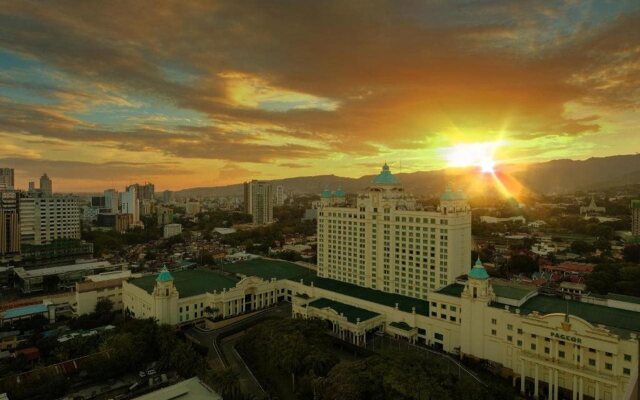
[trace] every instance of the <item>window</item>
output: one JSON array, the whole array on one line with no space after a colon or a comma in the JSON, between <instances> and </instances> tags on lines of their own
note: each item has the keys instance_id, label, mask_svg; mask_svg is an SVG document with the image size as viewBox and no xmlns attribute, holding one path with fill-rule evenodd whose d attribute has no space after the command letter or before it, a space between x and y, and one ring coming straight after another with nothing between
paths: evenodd
<instances>
[{"instance_id":1,"label":"window","mask_svg":"<svg viewBox=\"0 0 640 400\"><path fill-rule=\"evenodd\" d=\"M494 326L495 325L497 324L497 320L496 319L492 319L491 322Z\"/></svg>"},{"instance_id":2,"label":"window","mask_svg":"<svg viewBox=\"0 0 640 400\"><path fill-rule=\"evenodd\" d=\"M550 349L549 347L545 347L544 350L545 354L550 354Z\"/></svg>"},{"instance_id":3,"label":"window","mask_svg":"<svg viewBox=\"0 0 640 400\"><path fill-rule=\"evenodd\" d=\"M491 332L492 335L495 336L497 335L497 333L495 329L494 328Z\"/></svg>"},{"instance_id":4,"label":"window","mask_svg":"<svg viewBox=\"0 0 640 400\"><path fill-rule=\"evenodd\" d=\"M605 352L605 356L610 357L612 356L612 353L608 352Z\"/></svg>"},{"instance_id":5,"label":"window","mask_svg":"<svg viewBox=\"0 0 640 400\"><path fill-rule=\"evenodd\" d=\"M444 338L444 336L443 335L439 333L435 333L434 336L435 339L438 340L443 340Z\"/></svg>"},{"instance_id":6,"label":"window","mask_svg":"<svg viewBox=\"0 0 640 400\"><path fill-rule=\"evenodd\" d=\"M518 334L522 334L523 332L524 331L520 328L518 328L517 331Z\"/></svg>"},{"instance_id":7,"label":"window","mask_svg":"<svg viewBox=\"0 0 640 400\"><path fill-rule=\"evenodd\" d=\"M627 362L631 361L632 358L631 355L628 354L624 354L624 361L629 361Z\"/></svg>"},{"instance_id":8,"label":"window","mask_svg":"<svg viewBox=\"0 0 640 400\"><path fill-rule=\"evenodd\" d=\"M605 369L608 370L612 370L612 364L610 363L605 363Z\"/></svg>"},{"instance_id":9,"label":"window","mask_svg":"<svg viewBox=\"0 0 640 400\"><path fill-rule=\"evenodd\" d=\"M589 359L588 362L589 366L595 366L596 364L596 363L595 359Z\"/></svg>"},{"instance_id":10,"label":"window","mask_svg":"<svg viewBox=\"0 0 640 400\"><path fill-rule=\"evenodd\" d=\"M628 368L623 368L623 374L626 375L630 375L630 369Z\"/></svg>"},{"instance_id":11,"label":"window","mask_svg":"<svg viewBox=\"0 0 640 400\"><path fill-rule=\"evenodd\" d=\"M559 351L558 354L559 354L559 358L565 358L565 352L563 351Z\"/></svg>"},{"instance_id":12,"label":"window","mask_svg":"<svg viewBox=\"0 0 640 400\"><path fill-rule=\"evenodd\" d=\"M507 336L507 341L512 342L513 341L513 337L511 336Z\"/></svg>"},{"instance_id":13,"label":"window","mask_svg":"<svg viewBox=\"0 0 640 400\"><path fill-rule=\"evenodd\" d=\"M522 343L523 344L522 340L517 340L517 345L518 347L522 347Z\"/></svg>"},{"instance_id":14,"label":"window","mask_svg":"<svg viewBox=\"0 0 640 400\"><path fill-rule=\"evenodd\" d=\"M536 344L532 343L531 346L531 350L536 350Z\"/></svg>"},{"instance_id":15,"label":"window","mask_svg":"<svg viewBox=\"0 0 640 400\"><path fill-rule=\"evenodd\" d=\"M513 329L513 325L509 324L507 326L507 330L512 331Z\"/></svg>"}]
</instances>

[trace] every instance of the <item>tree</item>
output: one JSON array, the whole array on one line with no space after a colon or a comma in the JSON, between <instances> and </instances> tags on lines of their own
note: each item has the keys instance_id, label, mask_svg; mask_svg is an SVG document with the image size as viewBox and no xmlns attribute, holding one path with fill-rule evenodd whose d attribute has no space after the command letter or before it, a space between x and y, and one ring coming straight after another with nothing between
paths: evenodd
<instances>
[{"instance_id":1,"label":"tree","mask_svg":"<svg viewBox=\"0 0 640 400\"><path fill-rule=\"evenodd\" d=\"M507 267L510 273L515 274L520 273L531 274L538 271L539 267L537 261L530 256L523 254L515 254L508 260Z\"/></svg>"},{"instance_id":2,"label":"tree","mask_svg":"<svg viewBox=\"0 0 640 400\"><path fill-rule=\"evenodd\" d=\"M624 260L627 262L636 263L640 263L640 244L631 244L624 247L623 254Z\"/></svg>"},{"instance_id":3,"label":"tree","mask_svg":"<svg viewBox=\"0 0 640 400\"><path fill-rule=\"evenodd\" d=\"M588 253L590 253L594 250L593 246L586 242L584 241L578 240L571 243L571 251L577 254L584 255Z\"/></svg>"},{"instance_id":4,"label":"tree","mask_svg":"<svg viewBox=\"0 0 640 400\"><path fill-rule=\"evenodd\" d=\"M110 299L106 298L101 298L103 299L98 300L95 307L94 313L99 316L110 314L112 313L114 304L113 303Z\"/></svg>"}]
</instances>

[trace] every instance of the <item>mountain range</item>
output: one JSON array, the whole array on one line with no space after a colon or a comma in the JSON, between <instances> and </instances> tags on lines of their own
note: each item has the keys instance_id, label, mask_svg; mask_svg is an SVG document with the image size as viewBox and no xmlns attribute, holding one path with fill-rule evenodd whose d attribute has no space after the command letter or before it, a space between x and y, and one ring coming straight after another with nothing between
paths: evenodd
<instances>
[{"instance_id":1,"label":"mountain range","mask_svg":"<svg viewBox=\"0 0 640 400\"><path fill-rule=\"evenodd\" d=\"M524 165L503 165L498 168L495 176L508 187L516 187L520 193L537 194L557 194L570 193L580 190L593 190L632 184L640 184L640 154L634 154L576 160L563 159ZM457 168L396 174L406 190L418 196L427 196L439 193L449 184L456 188L467 190L499 190L491 174L481 174L477 170ZM369 185L375 174L354 178L331 175L308 176L279 179L269 181L275 186L283 185L285 191L301 194L317 194L327 188L333 190L341 188L348 193L361 191ZM242 183L226 186L190 188L176 192L177 196L190 197L223 196L242 196L243 188ZM490 185L476 185L483 180L495 183Z\"/></svg>"}]
</instances>

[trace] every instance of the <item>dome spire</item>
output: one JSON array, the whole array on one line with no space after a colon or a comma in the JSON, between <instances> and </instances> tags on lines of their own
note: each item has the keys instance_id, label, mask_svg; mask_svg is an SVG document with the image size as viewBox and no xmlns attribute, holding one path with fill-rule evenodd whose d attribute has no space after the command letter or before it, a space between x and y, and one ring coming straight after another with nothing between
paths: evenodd
<instances>
[{"instance_id":1,"label":"dome spire","mask_svg":"<svg viewBox=\"0 0 640 400\"><path fill-rule=\"evenodd\" d=\"M166 264L164 264L162 269L157 278L156 279L157 282L164 282L173 281L173 277L169 271L166 266Z\"/></svg>"},{"instance_id":2,"label":"dome spire","mask_svg":"<svg viewBox=\"0 0 640 400\"><path fill-rule=\"evenodd\" d=\"M476 279L485 280L489 278L489 276L481 261L479 255L475 263L472 267L470 273L469 271L468 277Z\"/></svg>"}]
</instances>

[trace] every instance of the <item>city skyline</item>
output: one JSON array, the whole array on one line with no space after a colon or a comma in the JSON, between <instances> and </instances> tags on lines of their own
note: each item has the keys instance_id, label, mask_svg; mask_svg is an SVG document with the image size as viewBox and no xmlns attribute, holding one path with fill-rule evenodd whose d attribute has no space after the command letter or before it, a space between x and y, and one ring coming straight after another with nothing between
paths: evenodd
<instances>
[{"instance_id":1,"label":"city skyline","mask_svg":"<svg viewBox=\"0 0 640 400\"><path fill-rule=\"evenodd\" d=\"M26 188L27 181L48 172L59 191L97 191L147 180L164 189L225 185L250 180L328 174L352 177L367 175L388 160L398 173L456 167L469 158L483 170L501 163L526 163L562 158L580 159L638 152L638 52L640 11L635 2L548 2L543 4L495 1L479 3L322 3L256 3L251 7L224 2L165 3L99 4L9 2L0 12L0 165L16 169L16 186ZM491 152L488 161L476 152Z\"/></svg>"}]
</instances>

